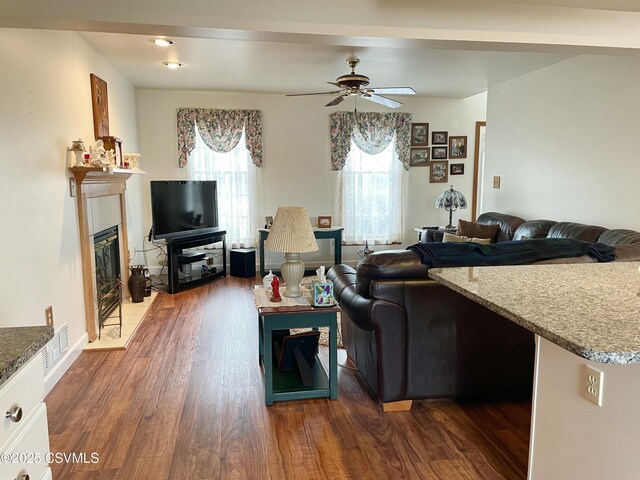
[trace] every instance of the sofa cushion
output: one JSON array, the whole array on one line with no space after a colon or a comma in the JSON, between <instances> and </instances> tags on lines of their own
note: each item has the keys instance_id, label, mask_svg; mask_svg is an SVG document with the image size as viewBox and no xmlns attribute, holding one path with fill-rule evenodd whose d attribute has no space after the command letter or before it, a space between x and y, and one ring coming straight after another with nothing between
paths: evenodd
<instances>
[{"instance_id":1,"label":"sofa cushion","mask_svg":"<svg viewBox=\"0 0 640 480\"><path fill-rule=\"evenodd\" d=\"M614 246L614 249L617 261L633 262L640 261L640 243L635 243L631 244L619 244Z\"/></svg>"},{"instance_id":2,"label":"sofa cushion","mask_svg":"<svg viewBox=\"0 0 640 480\"><path fill-rule=\"evenodd\" d=\"M500 227L496 224L488 224L488 225L467 221L460 219L458 223L456 235L461 236L465 236L471 238L478 238L489 239L494 242Z\"/></svg>"},{"instance_id":3,"label":"sofa cushion","mask_svg":"<svg viewBox=\"0 0 640 480\"><path fill-rule=\"evenodd\" d=\"M611 246L631 244L640 244L640 233L636 231L625 229L613 229L605 231L601 234L598 240L599 242L604 243Z\"/></svg>"},{"instance_id":4,"label":"sofa cushion","mask_svg":"<svg viewBox=\"0 0 640 480\"><path fill-rule=\"evenodd\" d=\"M549 230L547 238L565 238L581 240L591 243L597 242L601 234L607 230L603 227L570 222L559 222L552 226Z\"/></svg>"},{"instance_id":5,"label":"sofa cushion","mask_svg":"<svg viewBox=\"0 0 640 480\"><path fill-rule=\"evenodd\" d=\"M499 229L496 238L492 241L499 242L512 240L516 230L525 220L519 217L495 212L487 212L480 215L477 220L477 223L485 225L498 225Z\"/></svg>"},{"instance_id":6,"label":"sofa cushion","mask_svg":"<svg viewBox=\"0 0 640 480\"><path fill-rule=\"evenodd\" d=\"M556 221L546 220L530 220L523 223L516 229L513 236L513 240L520 240L536 238L543 238L547 237L549 231L552 226L557 223Z\"/></svg>"},{"instance_id":7,"label":"sofa cushion","mask_svg":"<svg viewBox=\"0 0 640 480\"><path fill-rule=\"evenodd\" d=\"M469 242L487 244L491 243L491 238L473 238L465 236L456 235L445 232L443 236L443 242L453 242L451 243Z\"/></svg>"},{"instance_id":8,"label":"sofa cushion","mask_svg":"<svg viewBox=\"0 0 640 480\"><path fill-rule=\"evenodd\" d=\"M427 268L421 264L418 255L411 251L407 250L389 250L374 253L369 255L360 261L356 270L356 287L357 293L366 298L370 298L370 284L373 279L384 279L429 278Z\"/></svg>"}]
</instances>

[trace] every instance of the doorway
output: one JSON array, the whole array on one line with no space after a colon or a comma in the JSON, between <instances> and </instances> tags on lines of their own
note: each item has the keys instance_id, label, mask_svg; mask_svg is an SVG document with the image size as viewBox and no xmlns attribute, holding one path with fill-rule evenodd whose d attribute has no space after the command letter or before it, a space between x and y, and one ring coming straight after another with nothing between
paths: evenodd
<instances>
[{"instance_id":1,"label":"doorway","mask_svg":"<svg viewBox=\"0 0 640 480\"><path fill-rule=\"evenodd\" d=\"M474 166L473 177L472 217L472 221L475 222L477 218L478 212L483 212L482 203L482 199L484 188L484 169L485 149L486 121L476 121L475 138Z\"/></svg>"}]
</instances>

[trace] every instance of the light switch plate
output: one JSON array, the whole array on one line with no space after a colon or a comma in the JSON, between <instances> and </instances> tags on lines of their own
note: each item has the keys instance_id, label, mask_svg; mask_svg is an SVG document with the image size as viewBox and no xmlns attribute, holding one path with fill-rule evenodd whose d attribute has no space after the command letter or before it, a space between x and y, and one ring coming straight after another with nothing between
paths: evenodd
<instances>
[{"instance_id":1,"label":"light switch plate","mask_svg":"<svg viewBox=\"0 0 640 480\"><path fill-rule=\"evenodd\" d=\"M495 189L499 189L501 184L501 177L499 176L494 176L493 179L493 188Z\"/></svg>"}]
</instances>

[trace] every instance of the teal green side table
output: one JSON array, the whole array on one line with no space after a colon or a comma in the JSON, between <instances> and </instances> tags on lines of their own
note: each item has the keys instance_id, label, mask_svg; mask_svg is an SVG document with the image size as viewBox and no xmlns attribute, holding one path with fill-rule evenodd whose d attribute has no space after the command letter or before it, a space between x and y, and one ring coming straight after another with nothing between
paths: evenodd
<instances>
[{"instance_id":1,"label":"teal green side table","mask_svg":"<svg viewBox=\"0 0 640 480\"><path fill-rule=\"evenodd\" d=\"M338 397L337 366L337 314L340 310L338 306L321 308L309 306L258 307L259 347L259 360L264 369L265 391L265 405L272 405L275 401L295 400L324 397L328 397L335 401ZM314 381L312 386L305 386L297 371L280 372L274 365L272 331L277 330L299 328L312 328L316 330L320 327L329 327L329 366L328 371L316 355L316 361L312 369Z\"/></svg>"}]
</instances>

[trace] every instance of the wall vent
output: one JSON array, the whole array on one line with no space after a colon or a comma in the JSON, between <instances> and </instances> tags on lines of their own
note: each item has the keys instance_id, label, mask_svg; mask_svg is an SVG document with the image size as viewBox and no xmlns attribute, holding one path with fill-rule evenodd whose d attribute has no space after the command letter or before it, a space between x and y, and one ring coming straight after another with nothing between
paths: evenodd
<instances>
[{"instance_id":1,"label":"wall vent","mask_svg":"<svg viewBox=\"0 0 640 480\"><path fill-rule=\"evenodd\" d=\"M58 334L59 337L60 353L63 353L67 350L69 342L68 341L68 326L65 324L60 330Z\"/></svg>"},{"instance_id":2,"label":"wall vent","mask_svg":"<svg viewBox=\"0 0 640 480\"><path fill-rule=\"evenodd\" d=\"M46 347L42 349L42 354L43 370L45 374L48 372L50 366L49 355L48 346L44 346Z\"/></svg>"},{"instance_id":3,"label":"wall vent","mask_svg":"<svg viewBox=\"0 0 640 480\"><path fill-rule=\"evenodd\" d=\"M49 370L59 359L67 349L69 344L68 337L68 326L66 323L55 333L53 338L50 340L42 351L43 370L46 374Z\"/></svg>"}]
</instances>

